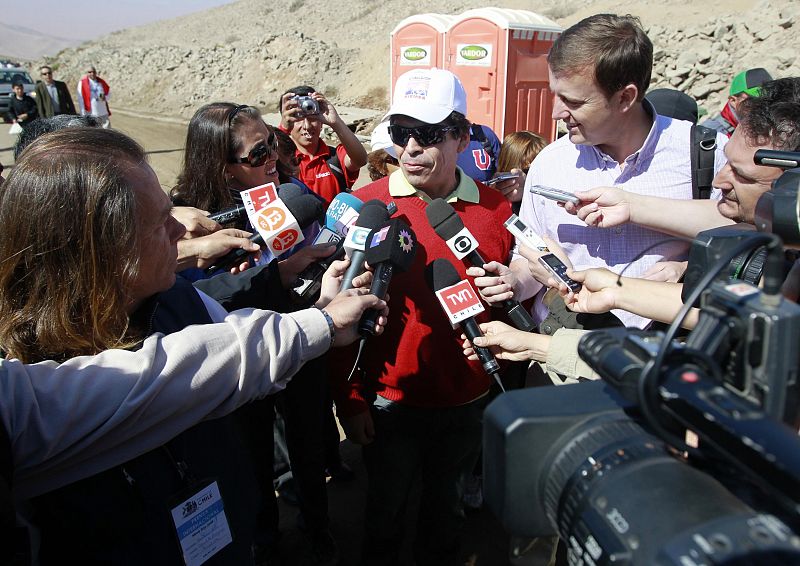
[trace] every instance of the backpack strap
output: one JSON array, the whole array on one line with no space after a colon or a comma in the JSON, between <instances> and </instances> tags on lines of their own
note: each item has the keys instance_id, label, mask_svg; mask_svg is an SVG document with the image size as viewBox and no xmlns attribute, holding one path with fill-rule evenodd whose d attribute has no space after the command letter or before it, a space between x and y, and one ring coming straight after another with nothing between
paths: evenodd
<instances>
[{"instance_id":1,"label":"backpack strap","mask_svg":"<svg viewBox=\"0 0 800 566\"><path fill-rule=\"evenodd\" d=\"M492 164L496 163L496 157L494 154L492 146L490 142L485 134L481 125L477 124L471 124L471 132L475 139L480 142L490 159L490 163Z\"/></svg>"},{"instance_id":2,"label":"backpack strap","mask_svg":"<svg viewBox=\"0 0 800 566\"><path fill-rule=\"evenodd\" d=\"M351 192L350 186L349 188L344 174L343 167L340 161L335 147L328 146L330 156L326 161L327 164L332 174L336 179L341 192Z\"/></svg>"},{"instance_id":3,"label":"backpack strap","mask_svg":"<svg viewBox=\"0 0 800 566\"><path fill-rule=\"evenodd\" d=\"M710 199L714 174L716 139L717 132L710 128L696 124L692 126L690 139L691 140L692 193L694 199Z\"/></svg>"}]
</instances>

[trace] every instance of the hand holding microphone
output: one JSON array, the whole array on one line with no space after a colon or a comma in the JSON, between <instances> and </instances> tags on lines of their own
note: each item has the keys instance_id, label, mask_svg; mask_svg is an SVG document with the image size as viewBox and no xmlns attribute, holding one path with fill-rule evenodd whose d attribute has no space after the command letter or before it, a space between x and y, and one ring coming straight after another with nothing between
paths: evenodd
<instances>
[{"instance_id":1,"label":"hand holding microphone","mask_svg":"<svg viewBox=\"0 0 800 566\"><path fill-rule=\"evenodd\" d=\"M251 241L261 246L270 247L276 255L284 252L300 241L300 231L314 222L322 215L322 203L316 196L308 194L303 194L287 200L279 199L273 202L273 206L263 209L259 221L263 223L263 227L269 228L269 241L265 241L261 234L256 234L250 237ZM238 264L250 253L240 248L232 251L220 259L210 268L206 269L206 273L211 273L219 269L226 269L230 266Z\"/></svg>"},{"instance_id":2,"label":"hand holding microphone","mask_svg":"<svg viewBox=\"0 0 800 566\"><path fill-rule=\"evenodd\" d=\"M507 267L497 262L486 263L478 251L478 242L465 226L462 220L451 205L442 199L434 199L425 210L430 224L434 230L445 242L458 259L466 259L472 266L486 270L497 269L500 279L492 279L487 282L496 287L499 283L500 287L491 290L506 293L505 286L511 285L502 278L511 279L514 273ZM520 330L529 331L534 330L535 325L530 315L519 302L510 297L496 302L497 306L505 310L513 324Z\"/></svg>"},{"instance_id":3,"label":"hand holding microphone","mask_svg":"<svg viewBox=\"0 0 800 566\"><path fill-rule=\"evenodd\" d=\"M340 193L331 203L325 215L325 225L314 241L314 245L329 243L335 246L327 255L323 256L300 271L296 276L298 284L291 290L299 301L311 301L321 289L323 275L333 262L343 256L345 238L350 228L356 221L363 204L361 200L349 193Z\"/></svg>"},{"instance_id":4,"label":"hand holding microphone","mask_svg":"<svg viewBox=\"0 0 800 566\"><path fill-rule=\"evenodd\" d=\"M348 232L344 246L351 263L343 278L342 287L343 291L351 288L353 279L364 271L365 253L365 246L367 237L372 229L382 225L389 220L390 214L386 206L382 201L375 199L364 204L354 226Z\"/></svg>"},{"instance_id":5,"label":"hand holding microphone","mask_svg":"<svg viewBox=\"0 0 800 566\"><path fill-rule=\"evenodd\" d=\"M457 270L448 259L438 258L432 263L433 283L433 289L451 323L459 325L468 339L472 342L475 338L484 336L474 316L485 310L475 291L467 280L461 280ZM475 346L474 351L486 372L503 388L499 375L500 366L488 348Z\"/></svg>"}]
</instances>

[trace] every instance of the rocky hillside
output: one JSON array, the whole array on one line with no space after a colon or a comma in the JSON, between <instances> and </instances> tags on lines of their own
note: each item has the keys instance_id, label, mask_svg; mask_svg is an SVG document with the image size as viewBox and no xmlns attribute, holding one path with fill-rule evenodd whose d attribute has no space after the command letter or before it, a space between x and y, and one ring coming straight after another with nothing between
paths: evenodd
<instances>
[{"instance_id":1,"label":"rocky hillside","mask_svg":"<svg viewBox=\"0 0 800 566\"><path fill-rule=\"evenodd\" d=\"M389 65L389 34L399 21L409 15L428 12L456 14L486 5L483 0L411 0L401 3L367 0L322 3L309 0L290 0L285 3L268 3L261 0L245 0L196 14L122 31L65 51L47 61L56 66L58 78L75 83L88 63L94 63L113 89L113 105L143 112L189 117L200 104L215 100L246 101L272 111L279 95L286 87L306 83L314 85L339 104L384 110L388 101ZM800 66L794 53L800 39L800 2L769 0L674 0L668 4L655 0L500 0L498 6L536 11L566 27L587 15L600 12L631 13L641 17L655 46L654 86L678 87L696 98L712 114L721 106L734 73L753 66L764 66L775 76L800 75Z\"/></svg>"}]
</instances>

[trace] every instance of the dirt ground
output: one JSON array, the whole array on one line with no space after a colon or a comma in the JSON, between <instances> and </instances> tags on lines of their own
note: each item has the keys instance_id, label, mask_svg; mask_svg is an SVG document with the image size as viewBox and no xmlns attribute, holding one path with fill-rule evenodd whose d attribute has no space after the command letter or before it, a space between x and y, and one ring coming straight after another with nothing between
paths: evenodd
<instances>
[{"instance_id":1,"label":"dirt ground","mask_svg":"<svg viewBox=\"0 0 800 566\"><path fill-rule=\"evenodd\" d=\"M363 527L363 511L366 489L366 474L361 458L361 449L343 438L341 449L345 461L355 470L357 478L353 483L329 483L331 530L340 547L342 566L358 564ZM145 118L122 112L114 112L112 126L131 136L143 145L163 187L167 190L173 185L180 169L186 129L185 123ZM463 563L471 565L500 566L507 564L518 566L530 566L547 563L530 556L509 560L509 538L489 510L484 510L468 513L463 552ZM283 555L287 558L286 565L302 566L306 563L307 555L300 533L296 525L297 509L280 502ZM8 135L8 125L0 124L0 161L9 172L13 167L12 148L16 137ZM412 564L410 545L402 551L401 564ZM407 530L413 532L415 509L411 509L407 521ZM361 182L369 179L364 171Z\"/></svg>"}]
</instances>

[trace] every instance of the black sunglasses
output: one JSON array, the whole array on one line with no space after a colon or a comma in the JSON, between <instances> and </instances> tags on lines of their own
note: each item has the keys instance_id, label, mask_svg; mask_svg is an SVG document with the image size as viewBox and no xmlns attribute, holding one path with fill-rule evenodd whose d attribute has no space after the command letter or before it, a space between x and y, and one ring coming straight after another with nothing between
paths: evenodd
<instances>
[{"instance_id":1,"label":"black sunglasses","mask_svg":"<svg viewBox=\"0 0 800 566\"><path fill-rule=\"evenodd\" d=\"M410 137L414 137L417 143L424 147L435 145L443 141L447 132L456 132L458 128L450 126L430 125L415 127L406 127L398 125L391 125L388 127L390 138L394 144L404 147L407 145Z\"/></svg>"},{"instance_id":2,"label":"black sunglasses","mask_svg":"<svg viewBox=\"0 0 800 566\"><path fill-rule=\"evenodd\" d=\"M240 158L232 158L230 163L243 164L247 164L251 167L258 167L263 166L269 157L277 154L278 141L274 132L271 132L265 142L260 142L251 149L246 157Z\"/></svg>"}]
</instances>

